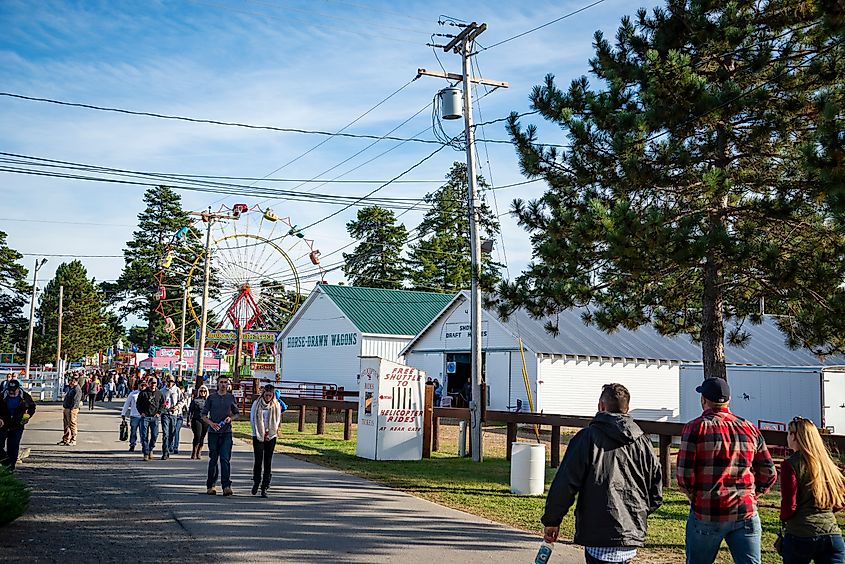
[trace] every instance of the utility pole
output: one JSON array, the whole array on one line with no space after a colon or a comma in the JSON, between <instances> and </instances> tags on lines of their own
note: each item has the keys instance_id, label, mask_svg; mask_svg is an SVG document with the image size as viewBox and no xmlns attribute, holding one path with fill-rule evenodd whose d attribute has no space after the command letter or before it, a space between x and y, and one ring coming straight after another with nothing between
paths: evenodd
<instances>
[{"instance_id":1,"label":"utility pole","mask_svg":"<svg viewBox=\"0 0 845 564\"><path fill-rule=\"evenodd\" d=\"M239 214L212 213L210 206L207 212L189 214L200 216L206 224L205 260L204 267L204 275L202 301L202 309L199 339L198 345L195 351L196 363L195 384L195 388L199 389L203 382L204 356L204 351L206 340L208 313L208 306L209 284L211 261L211 229L215 220L238 219Z\"/></svg>"},{"instance_id":2,"label":"utility pole","mask_svg":"<svg viewBox=\"0 0 845 564\"><path fill-rule=\"evenodd\" d=\"M187 297L188 296L189 288L186 283L183 294L180 339L179 366L178 375L183 376L184 358L185 337L186 319Z\"/></svg>"},{"instance_id":3,"label":"utility pole","mask_svg":"<svg viewBox=\"0 0 845 564\"><path fill-rule=\"evenodd\" d=\"M471 427L471 447L472 457L475 462L483 462L483 429L486 386L482 369L482 325L480 276L481 270L481 245L478 227L480 205L477 192L476 161L474 128L472 118L472 106L471 87L472 83L484 84L499 88L508 86L507 82L495 81L471 76L471 65L472 47L476 38L487 29L486 25L473 22L463 27L462 31L445 46L441 46L445 52L453 51L460 54L462 59L462 75L418 69L418 74L463 81L463 109L465 130L470 232L471 264L471 357L472 399L470 403Z\"/></svg>"},{"instance_id":4,"label":"utility pole","mask_svg":"<svg viewBox=\"0 0 845 564\"><path fill-rule=\"evenodd\" d=\"M28 332L28 336L25 366L25 375L28 380L30 373L31 353L33 337L34 321L35 306L37 290L37 274L41 267L48 261L45 257L40 260L36 260L33 276L33 286L31 302L31 307Z\"/></svg>"},{"instance_id":5,"label":"utility pole","mask_svg":"<svg viewBox=\"0 0 845 564\"><path fill-rule=\"evenodd\" d=\"M61 366L62 329L63 317L63 285L60 285L58 315L58 328L57 345L56 364L57 378L61 378L62 373Z\"/></svg>"}]
</instances>

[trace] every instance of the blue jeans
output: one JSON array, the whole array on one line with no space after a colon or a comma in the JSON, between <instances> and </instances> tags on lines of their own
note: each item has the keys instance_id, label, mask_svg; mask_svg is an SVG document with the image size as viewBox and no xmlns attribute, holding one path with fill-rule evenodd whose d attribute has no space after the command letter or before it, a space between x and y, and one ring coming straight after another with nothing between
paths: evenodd
<instances>
[{"instance_id":1,"label":"blue jeans","mask_svg":"<svg viewBox=\"0 0 845 564\"><path fill-rule=\"evenodd\" d=\"M811 560L817 564L840 564L845 561L845 543L841 534L829 535L814 537L798 537L785 533L783 542L782 555L784 564L809 564Z\"/></svg>"},{"instance_id":2,"label":"blue jeans","mask_svg":"<svg viewBox=\"0 0 845 564\"><path fill-rule=\"evenodd\" d=\"M141 441L143 454L149 454L154 450L158 434L158 418L155 416L142 416L140 425L141 431Z\"/></svg>"},{"instance_id":3,"label":"blue jeans","mask_svg":"<svg viewBox=\"0 0 845 564\"><path fill-rule=\"evenodd\" d=\"M171 453L178 454L179 450L180 439L180 435L181 429L183 425L183 417L180 415L175 417L175 429L171 441L169 449Z\"/></svg>"},{"instance_id":4,"label":"blue jeans","mask_svg":"<svg viewBox=\"0 0 845 564\"><path fill-rule=\"evenodd\" d=\"M232 432L222 433L208 432L209 463L208 466L207 489L213 487L216 483L218 476L218 459L222 487L227 488L231 487L230 473L231 469L230 464L233 441Z\"/></svg>"},{"instance_id":5,"label":"blue jeans","mask_svg":"<svg viewBox=\"0 0 845 564\"><path fill-rule=\"evenodd\" d=\"M761 564L761 538L762 532L760 520L757 514L748 519L738 521L718 522L700 521L690 512L686 527L686 564L713 564L722 541L724 539L729 549L735 564Z\"/></svg>"},{"instance_id":6,"label":"blue jeans","mask_svg":"<svg viewBox=\"0 0 845 564\"><path fill-rule=\"evenodd\" d=\"M162 453L165 454L172 452L173 435L175 430L175 416L171 414L161 413L162 437Z\"/></svg>"},{"instance_id":7,"label":"blue jeans","mask_svg":"<svg viewBox=\"0 0 845 564\"><path fill-rule=\"evenodd\" d=\"M137 436L139 427L141 424L141 416L130 416L130 448L134 449L137 443Z\"/></svg>"},{"instance_id":8,"label":"blue jeans","mask_svg":"<svg viewBox=\"0 0 845 564\"><path fill-rule=\"evenodd\" d=\"M23 431L23 427L16 429L7 429L3 426L0 430L0 464L4 465L11 471L15 470L16 463L18 458Z\"/></svg>"}]
</instances>

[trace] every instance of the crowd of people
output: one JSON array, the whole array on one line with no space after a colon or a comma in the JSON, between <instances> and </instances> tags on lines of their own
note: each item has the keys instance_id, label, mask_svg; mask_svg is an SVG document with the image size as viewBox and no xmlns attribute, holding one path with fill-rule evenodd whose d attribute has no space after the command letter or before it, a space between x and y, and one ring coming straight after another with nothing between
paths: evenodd
<instances>
[{"instance_id":1,"label":"crowd of people","mask_svg":"<svg viewBox=\"0 0 845 564\"><path fill-rule=\"evenodd\" d=\"M646 540L648 516L661 507L663 476L650 439L629 415L630 393L622 384L605 384L598 401L598 412L590 424L572 437L548 494L542 519L545 542L555 543L562 519L575 504L575 542L585 547L586 564L630 563ZM758 497L768 492L778 479L774 461L758 428L730 411L731 391L726 379L708 378L696 390L701 397L702 415L684 425L677 461L676 476L679 488L691 501L684 540L687 564L712 564L724 540L736 564L760 564L762 531L758 510ZM781 464L781 520L784 526L776 547L785 564L842 564L845 560L845 544L834 513L845 508L845 478L829 454L813 421L797 416L788 425L787 441L794 454Z\"/></svg>"},{"instance_id":2,"label":"crowd of people","mask_svg":"<svg viewBox=\"0 0 845 564\"><path fill-rule=\"evenodd\" d=\"M126 396L120 414L122 421L129 419L128 450L134 453L140 439L142 461L153 460L160 436L160 460L167 460L173 455L179 455L181 428L187 423L193 434L191 459L200 460L206 439L208 443L207 493L215 496L218 479L225 497L233 494L231 477L232 421L240 415L238 405L231 391L229 379L221 376L217 379L215 393L210 394L207 385L200 385L195 394L189 382L178 375L142 374L129 378L130 391ZM250 413L254 459L252 494L267 497L271 479L272 460L282 413L287 408L272 384L267 384L252 405ZM92 403L97 396L98 374L90 374L82 387L79 382L79 374L71 373L63 402L64 433L59 445L76 445L78 411L85 396Z\"/></svg>"}]
</instances>

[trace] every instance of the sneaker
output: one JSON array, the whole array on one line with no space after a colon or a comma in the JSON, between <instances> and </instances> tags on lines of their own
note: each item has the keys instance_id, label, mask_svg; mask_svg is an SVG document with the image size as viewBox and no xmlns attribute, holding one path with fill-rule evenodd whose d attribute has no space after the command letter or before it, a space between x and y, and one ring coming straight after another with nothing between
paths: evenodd
<instances>
[{"instance_id":1,"label":"sneaker","mask_svg":"<svg viewBox=\"0 0 845 564\"><path fill-rule=\"evenodd\" d=\"M165 460L169 459L169 454L166 452L161 456L161 460Z\"/></svg>"},{"instance_id":2,"label":"sneaker","mask_svg":"<svg viewBox=\"0 0 845 564\"><path fill-rule=\"evenodd\" d=\"M73 440L68 443L67 442L67 446L76 446L76 444L77 444L75 440Z\"/></svg>"},{"instance_id":3,"label":"sneaker","mask_svg":"<svg viewBox=\"0 0 845 564\"><path fill-rule=\"evenodd\" d=\"M216 495L217 493L216 489L213 487L209 487L211 488L207 488L207 494L210 495Z\"/></svg>"},{"instance_id":4,"label":"sneaker","mask_svg":"<svg viewBox=\"0 0 845 564\"><path fill-rule=\"evenodd\" d=\"M68 442L62 440L56 443L58 445L64 446L68 446Z\"/></svg>"},{"instance_id":5,"label":"sneaker","mask_svg":"<svg viewBox=\"0 0 845 564\"><path fill-rule=\"evenodd\" d=\"M135 446L130 446L129 448L129 452L134 452L135 450Z\"/></svg>"},{"instance_id":6,"label":"sneaker","mask_svg":"<svg viewBox=\"0 0 845 564\"><path fill-rule=\"evenodd\" d=\"M226 496L232 496L233 494L231 487L225 487L227 488L223 488L223 495Z\"/></svg>"},{"instance_id":7,"label":"sneaker","mask_svg":"<svg viewBox=\"0 0 845 564\"><path fill-rule=\"evenodd\" d=\"M266 498L268 497L267 493L267 489L261 489L261 496L262 498Z\"/></svg>"},{"instance_id":8,"label":"sneaker","mask_svg":"<svg viewBox=\"0 0 845 564\"><path fill-rule=\"evenodd\" d=\"M253 485L251 491L252 495L256 495L258 492L259 486L257 485Z\"/></svg>"},{"instance_id":9,"label":"sneaker","mask_svg":"<svg viewBox=\"0 0 845 564\"><path fill-rule=\"evenodd\" d=\"M151 455L149 454L144 454L143 456L143 460L146 461L152 460L151 459Z\"/></svg>"}]
</instances>

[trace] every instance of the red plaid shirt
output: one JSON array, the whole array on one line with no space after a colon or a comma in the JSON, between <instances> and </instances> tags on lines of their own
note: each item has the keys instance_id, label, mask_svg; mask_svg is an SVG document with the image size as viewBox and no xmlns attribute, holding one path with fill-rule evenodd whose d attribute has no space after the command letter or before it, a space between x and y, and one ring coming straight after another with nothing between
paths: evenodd
<instances>
[{"instance_id":1,"label":"red plaid shirt","mask_svg":"<svg viewBox=\"0 0 845 564\"><path fill-rule=\"evenodd\" d=\"M776 481L776 473L773 461L759 430L749 422L732 414L727 408L707 410L699 417L686 424L683 429L680 449L677 461L677 479L679 488L689 497L695 517L703 521L719 522L738 521L752 517L756 512L756 497L768 491Z\"/></svg>"}]
</instances>

